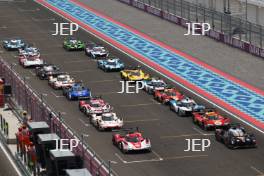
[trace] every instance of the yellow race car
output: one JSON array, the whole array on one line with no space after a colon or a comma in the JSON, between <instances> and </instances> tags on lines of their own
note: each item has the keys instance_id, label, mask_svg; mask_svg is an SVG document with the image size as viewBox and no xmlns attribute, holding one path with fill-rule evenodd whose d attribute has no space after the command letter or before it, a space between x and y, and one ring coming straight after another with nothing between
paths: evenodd
<instances>
[{"instance_id":1,"label":"yellow race car","mask_svg":"<svg viewBox=\"0 0 264 176\"><path fill-rule=\"evenodd\" d=\"M150 79L150 75L143 72L141 69L137 68L135 69L127 69L120 71L121 77L123 79L127 81L138 81Z\"/></svg>"}]
</instances>

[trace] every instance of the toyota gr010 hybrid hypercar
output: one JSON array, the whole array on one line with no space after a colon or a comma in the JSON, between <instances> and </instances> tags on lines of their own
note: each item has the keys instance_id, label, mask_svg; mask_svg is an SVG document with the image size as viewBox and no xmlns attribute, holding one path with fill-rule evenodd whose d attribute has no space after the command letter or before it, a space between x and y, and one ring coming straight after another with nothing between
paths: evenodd
<instances>
[{"instance_id":1,"label":"toyota gr010 hybrid hypercar","mask_svg":"<svg viewBox=\"0 0 264 176\"><path fill-rule=\"evenodd\" d=\"M19 48L18 50L18 54L21 55L26 55L31 56L40 57L40 52L38 48L30 46L27 46L23 48Z\"/></svg>"},{"instance_id":2,"label":"toyota gr010 hybrid hypercar","mask_svg":"<svg viewBox=\"0 0 264 176\"><path fill-rule=\"evenodd\" d=\"M59 75L55 77L56 76L51 76L48 78L48 82L51 87L55 89L61 89L67 87L71 87L75 82L74 77L73 79L70 75L66 74L61 74Z\"/></svg>"},{"instance_id":3,"label":"toyota gr010 hybrid hypercar","mask_svg":"<svg viewBox=\"0 0 264 176\"><path fill-rule=\"evenodd\" d=\"M13 39L4 40L3 43L3 48L5 48L7 50L18 50L19 48L23 48L27 45L26 44L23 40L18 38L15 38Z\"/></svg>"},{"instance_id":4,"label":"toyota gr010 hybrid hypercar","mask_svg":"<svg viewBox=\"0 0 264 176\"><path fill-rule=\"evenodd\" d=\"M203 109L205 110L198 111L194 111L193 114L193 121L196 125L197 124L203 128L201 129L207 130L213 128L226 126L230 124L230 119L225 117L221 115L213 109Z\"/></svg>"},{"instance_id":5,"label":"toyota gr010 hybrid hypercar","mask_svg":"<svg viewBox=\"0 0 264 176\"><path fill-rule=\"evenodd\" d=\"M99 68L106 72L111 71L120 71L124 69L124 63L118 58L111 58L109 59L102 59L97 61L98 67Z\"/></svg>"},{"instance_id":6,"label":"toyota gr010 hybrid hypercar","mask_svg":"<svg viewBox=\"0 0 264 176\"><path fill-rule=\"evenodd\" d=\"M79 107L80 111L81 111L85 114L89 116L91 116L93 114L103 114L101 113L111 112L111 111L113 108L106 102L100 97L94 97L86 101L83 101L83 100L79 102Z\"/></svg>"},{"instance_id":7,"label":"toyota gr010 hybrid hypercar","mask_svg":"<svg viewBox=\"0 0 264 176\"><path fill-rule=\"evenodd\" d=\"M78 39L71 37L72 38L68 38L64 40L63 44L63 48L64 48L69 51L71 51L84 50L85 46L85 43L82 41Z\"/></svg>"},{"instance_id":8,"label":"toyota gr010 hybrid hypercar","mask_svg":"<svg viewBox=\"0 0 264 176\"><path fill-rule=\"evenodd\" d=\"M93 114L91 115L90 122L97 128L101 131L105 130L120 129L122 128L123 124L123 119L118 118L116 114L117 113L111 112L107 112L109 113L97 114Z\"/></svg>"},{"instance_id":9,"label":"toyota gr010 hybrid hypercar","mask_svg":"<svg viewBox=\"0 0 264 176\"><path fill-rule=\"evenodd\" d=\"M74 84L70 87L64 87L63 90L63 95L67 97L68 100L85 99L91 98L91 92L89 88L83 86L82 83L76 83Z\"/></svg>"},{"instance_id":10,"label":"toyota gr010 hybrid hypercar","mask_svg":"<svg viewBox=\"0 0 264 176\"><path fill-rule=\"evenodd\" d=\"M44 65L40 67L36 67L35 71L36 73L36 77L37 75L40 79L44 80L42 79L48 79L48 77L53 76L53 77L57 77L58 75L62 74L62 73L59 68L60 67L55 66L57 65L49 64L44 64Z\"/></svg>"},{"instance_id":11,"label":"toyota gr010 hybrid hypercar","mask_svg":"<svg viewBox=\"0 0 264 176\"><path fill-rule=\"evenodd\" d=\"M179 116L190 116L195 111L199 111L206 108L202 105L198 105L193 99L186 97L182 99L177 101L178 100L171 100L169 101L169 105L171 110L176 112Z\"/></svg>"},{"instance_id":12,"label":"toyota gr010 hybrid hypercar","mask_svg":"<svg viewBox=\"0 0 264 176\"><path fill-rule=\"evenodd\" d=\"M163 104L168 104L170 100L176 100L176 101L180 100L184 98L184 95L175 88L166 88L163 90L155 90L154 93L154 99L155 99Z\"/></svg>"},{"instance_id":13,"label":"toyota gr010 hybrid hypercar","mask_svg":"<svg viewBox=\"0 0 264 176\"><path fill-rule=\"evenodd\" d=\"M44 64L44 60L37 56L27 55L19 55L19 60L20 66L21 64L24 68L28 67L32 67L41 66Z\"/></svg>"},{"instance_id":14,"label":"toyota gr010 hybrid hypercar","mask_svg":"<svg viewBox=\"0 0 264 176\"><path fill-rule=\"evenodd\" d=\"M119 148L123 153L127 153L133 151L151 151L151 143L150 139L143 137L142 133L137 130L133 131L131 131L124 134L114 134L112 138L112 140L113 144Z\"/></svg>"},{"instance_id":15,"label":"toyota gr010 hybrid hypercar","mask_svg":"<svg viewBox=\"0 0 264 176\"><path fill-rule=\"evenodd\" d=\"M152 94L156 91L163 91L167 86L167 84L161 79L155 78L151 78L151 79L143 81L143 83L144 89L147 93Z\"/></svg>"},{"instance_id":16,"label":"toyota gr010 hybrid hypercar","mask_svg":"<svg viewBox=\"0 0 264 176\"><path fill-rule=\"evenodd\" d=\"M255 134L250 134L245 131L245 129L238 124L232 124L222 128L217 128L215 131L215 137L217 141L224 143L227 147L231 149L240 148L251 148L257 147L256 139L254 135Z\"/></svg>"},{"instance_id":17,"label":"toyota gr010 hybrid hypercar","mask_svg":"<svg viewBox=\"0 0 264 176\"><path fill-rule=\"evenodd\" d=\"M127 69L123 69L125 70L120 71L120 75L123 80L130 81L141 81L150 79L150 75L144 72L143 71L143 70L137 67L138 68Z\"/></svg>"},{"instance_id":18,"label":"toyota gr010 hybrid hypercar","mask_svg":"<svg viewBox=\"0 0 264 176\"><path fill-rule=\"evenodd\" d=\"M92 42L90 42L86 44L85 53L88 56L94 59L100 58L103 57L107 57L109 54L108 50L104 47L100 45L98 45Z\"/></svg>"}]
</instances>

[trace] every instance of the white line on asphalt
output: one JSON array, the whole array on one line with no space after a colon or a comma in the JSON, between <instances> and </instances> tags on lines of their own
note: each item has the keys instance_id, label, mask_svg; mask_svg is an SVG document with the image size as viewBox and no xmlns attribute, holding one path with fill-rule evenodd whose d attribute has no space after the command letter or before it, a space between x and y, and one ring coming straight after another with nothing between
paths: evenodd
<instances>
[{"instance_id":1,"label":"white line on asphalt","mask_svg":"<svg viewBox=\"0 0 264 176\"><path fill-rule=\"evenodd\" d=\"M120 105L120 107L132 107L143 106L156 105L158 104L156 103L142 103L144 104L139 104L125 105Z\"/></svg>"},{"instance_id":2,"label":"white line on asphalt","mask_svg":"<svg viewBox=\"0 0 264 176\"><path fill-rule=\"evenodd\" d=\"M125 163L126 165L127 161L124 160L121 156L116 153L115 154L121 162Z\"/></svg>"},{"instance_id":3,"label":"white line on asphalt","mask_svg":"<svg viewBox=\"0 0 264 176\"><path fill-rule=\"evenodd\" d=\"M188 137L201 136L201 135L204 136L205 136L205 135L200 133L199 134L195 133L193 134L189 134L175 135L162 136L160 137L161 139L176 138ZM206 136L211 136L215 134L205 134L207 135Z\"/></svg>"},{"instance_id":4,"label":"white line on asphalt","mask_svg":"<svg viewBox=\"0 0 264 176\"><path fill-rule=\"evenodd\" d=\"M80 26L83 30L104 42L116 49L128 56L134 59L147 67L157 73L158 73L163 76L170 80L181 87L182 87L192 93L211 104L217 107L227 113L239 120L251 127L260 132L264 134L264 131L260 129L252 124L243 119L231 112L210 100L209 100L198 93L197 93L189 88L173 79L166 75L158 71L145 63L139 59L138 59L130 54L127 53L121 49L111 43L100 37L88 30L81 26ZM73 22L73 21L60 14L54 10L53 10L39 2L36 1L37 3L53 12L63 18L71 22Z\"/></svg>"},{"instance_id":5,"label":"white line on asphalt","mask_svg":"<svg viewBox=\"0 0 264 176\"><path fill-rule=\"evenodd\" d=\"M256 175L259 176L264 176L264 173L262 172L258 169L253 166L249 167L260 175Z\"/></svg>"},{"instance_id":6,"label":"white line on asphalt","mask_svg":"<svg viewBox=\"0 0 264 176\"><path fill-rule=\"evenodd\" d=\"M85 70L78 70L72 71L68 71L68 73L81 73L85 72L94 71L94 69L87 69Z\"/></svg>"},{"instance_id":7,"label":"white line on asphalt","mask_svg":"<svg viewBox=\"0 0 264 176\"><path fill-rule=\"evenodd\" d=\"M28 71L34 76L36 76L36 72L35 74L32 70Z\"/></svg>"},{"instance_id":8,"label":"white line on asphalt","mask_svg":"<svg viewBox=\"0 0 264 176\"><path fill-rule=\"evenodd\" d=\"M50 92L57 98L61 98L65 96L59 95L58 95L52 91Z\"/></svg>"},{"instance_id":9,"label":"white line on asphalt","mask_svg":"<svg viewBox=\"0 0 264 176\"><path fill-rule=\"evenodd\" d=\"M139 163L148 162L156 162L164 160L162 158L160 159L161 158L156 159L142 160L127 161L122 158L121 156L116 153L115 154L118 158L119 160L125 164Z\"/></svg>"},{"instance_id":10,"label":"white line on asphalt","mask_svg":"<svg viewBox=\"0 0 264 176\"><path fill-rule=\"evenodd\" d=\"M162 159L167 160L181 159L190 158L195 158L208 157L208 155L188 155L190 156L186 155L188 156L179 156L165 157Z\"/></svg>"},{"instance_id":11,"label":"white line on asphalt","mask_svg":"<svg viewBox=\"0 0 264 176\"><path fill-rule=\"evenodd\" d=\"M129 123L140 122L146 122L157 121L161 119L139 119L137 120L131 120L125 121L125 123Z\"/></svg>"},{"instance_id":12,"label":"white line on asphalt","mask_svg":"<svg viewBox=\"0 0 264 176\"><path fill-rule=\"evenodd\" d=\"M153 150L152 149L152 153L158 157L161 162L163 159L158 153Z\"/></svg>"},{"instance_id":13,"label":"white line on asphalt","mask_svg":"<svg viewBox=\"0 0 264 176\"><path fill-rule=\"evenodd\" d=\"M39 8L33 9L26 9L18 8L18 11L21 12L35 12L41 10Z\"/></svg>"},{"instance_id":14,"label":"white line on asphalt","mask_svg":"<svg viewBox=\"0 0 264 176\"><path fill-rule=\"evenodd\" d=\"M32 17L31 19L36 22L50 21L55 21L55 18L41 19L36 18Z\"/></svg>"},{"instance_id":15,"label":"white line on asphalt","mask_svg":"<svg viewBox=\"0 0 264 176\"><path fill-rule=\"evenodd\" d=\"M19 176L23 176L21 172L20 172L18 168L14 162L5 148L2 143L1 141L0 143L0 147L8 159L12 166L15 170Z\"/></svg>"},{"instance_id":16,"label":"white line on asphalt","mask_svg":"<svg viewBox=\"0 0 264 176\"><path fill-rule=\"evenodd\" d=\"M81 120L82 124L85 124L83 125L87 127L92 126L90 124L85 122L83 119L79 119L80 122Z\"/></svg>"},{"instance_id":17,"label":"white line on asphalt","mask_svg":"<svg viewBox=\"0 0 264 176\"><path fill-rule=\"evenodd\" d=\"M89 83L102 83L109 82L118 81L115 79L110 79L108 80L103 80L93 81L89 81Z\"/></svg>"},{"instance_id":18,"label":"white line on asphalt","mask_svg":"<svg viewBox=\"0 0 264 176\"><path fill-rule=\"evenodd\" d=\"M4 26L0 26L0 29L7 29L7 26L3 25Z\"/></svg>"},{"instance_id":19,"label":"white line on asphalt","mask_svg":"<svg viewBox=\"0 0 264 176\"><path fill-rule=\"evenodd\" d=\"M65 61L64 63L68 64L73 63L79 63L84 62L88 62L88 60L74 60L72 61ZM60 47L61 47L61 46L60 45Z\"/></svg>"},{"instance_id":20,"label":"white line on asphalt","mask_svg":"<svg viewBox=\"0 0 264 176\"><path fill-rule=\"evenodd\" d=\"M193 127L193 129L202 135L207 136L213 135L215 134L209 133L205 133L195 127Z\"/></svg>"},{"instance_id":21,"label":"white line on asphalt","mask_svg":"<svg viewBox=\"0 0 264 176\"><path fill-rule=\"evenodd\" d=\"M150 100L156 104L162 104L158 102L152 98Z\"/></svg>"}]
</instances>

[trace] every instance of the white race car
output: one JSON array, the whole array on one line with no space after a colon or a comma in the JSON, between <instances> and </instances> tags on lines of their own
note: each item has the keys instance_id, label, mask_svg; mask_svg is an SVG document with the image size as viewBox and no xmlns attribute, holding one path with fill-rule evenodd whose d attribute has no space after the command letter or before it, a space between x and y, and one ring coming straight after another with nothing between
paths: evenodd
<instances>
[{"instance_id":1,"label":"white race car","mask_svg":"<svg viewBox=\"0 0 264 176\"><path fill-rule=\"evenodd\" d=\"M157 90L161 91L164 90L167 86L167 85L163 80L155 78L153 78L150 80L143 81L144 90L150 94L151 94L155 93L153 92Z\"/></svg>"},{"instance_id":2,"label":"white race car","mask_svg":"<svg viewBox=\"0 0 264 176\"><path fill-rule=\"evenodd\" d=\"M19 58L19 63L24 67L29 67L42 66L44 63L43 59L41 59L41 58L37 56L25 55L20 55Z\"/></svg>"},{"instance_id":3,"label":"white race car","mask_svg":"<svg viewBox=\"0 0 264 176\"><path fill-rule=\"evenodd\" d=\"M60 74L62 75L58 75L57 77L50 76L48 79L48 81L49 85L55 89L59 89L69 87L71 87L75 82L74 77L73 79L70 75L66 74Z\"/></svg>"},{"instance_id":4,"label":"white race car","mask_svg":"<svg viewBox=\"0 0 264 176\"><path fill-rule=\"evenodd\" d=\"M40 57L40 53L38 48L32 47L27 47L25 48L20 48L18 49L19 55L26 55Z\"/></svg>"},{"instance_id":5,"label":"white race car","mask_svg":"<svg viewBox=\"0 0 264 176\"><path fill-rule=\"evenodd\" d=\"M91 44L91 45L86 46L85 52L86 54L87 55L93 58L94 59L95 59L99 57L106 57L110 54L109 53L103 46L95 46Z\"/></svg>"},{"instance_id":6,"label":"white race car","mask_svg":"<svg viewBox=\"0 0 264 176\"><path fill-rule=\"evenodd\" d=\"M111 130L114 129L118 129L122 128L123 124L123 120L117 117L116 113L110 112L109 113L97 114L92 114L90 120L93 125L101 131L109 129Z\"/></svg>"}]
</instances>

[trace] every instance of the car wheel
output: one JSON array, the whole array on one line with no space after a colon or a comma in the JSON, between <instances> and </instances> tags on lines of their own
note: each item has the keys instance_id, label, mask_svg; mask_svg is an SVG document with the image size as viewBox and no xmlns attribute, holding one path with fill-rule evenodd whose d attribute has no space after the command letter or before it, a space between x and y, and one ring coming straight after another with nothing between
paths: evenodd
<instances>
[{"instance_id":1,"label":"car wheel","mask_svg":"<svg viewBox=\"0 0 264 176\"><path fill-rule=\"evenodd\" d=\"M127 152L124 148L122 142L121 145L121 149L122 153L126 154Z\"/></svg>"}]
</instances>

